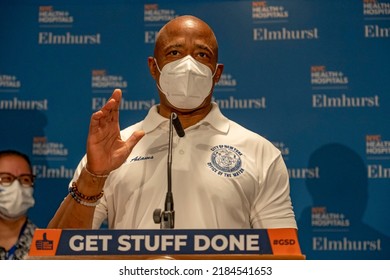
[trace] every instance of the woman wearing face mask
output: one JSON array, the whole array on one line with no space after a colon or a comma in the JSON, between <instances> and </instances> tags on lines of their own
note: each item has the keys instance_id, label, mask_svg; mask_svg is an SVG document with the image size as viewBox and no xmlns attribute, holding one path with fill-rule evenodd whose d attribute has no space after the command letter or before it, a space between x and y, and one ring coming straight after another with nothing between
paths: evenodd
<instances>
[{"instance_id":1,"label":"woman wearing face mask","mask_svg":"<svg viewBox=\"0 0 390 280\"><path fill-rule=\"evenodd\" d=\"M28 254L32 238L36 227L26 215L29 208L33 207L35 202L33 195L34 176L32 172L31 164L29 159L26 155L17 151L9 150L4 151L0 151L0 260L17 260L24 259Z\"/></svg>"}]
</instances>

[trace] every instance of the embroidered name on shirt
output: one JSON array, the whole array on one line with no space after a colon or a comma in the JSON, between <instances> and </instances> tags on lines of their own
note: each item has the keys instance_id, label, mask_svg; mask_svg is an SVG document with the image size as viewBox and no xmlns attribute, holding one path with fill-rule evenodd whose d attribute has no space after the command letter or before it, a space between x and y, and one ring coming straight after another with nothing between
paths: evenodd
<instances>
[{"instance_id":1,"label":"embroidered name on shirt","mask_svg":"<svg viewBox=\"0 0 390 280\"><path fill-rule=\"evenodd\" d=\"M152 159L155 157L152 156L137 156L133 158L129 161L131 162L140 161Z\"/></svg>"},{"instance_id":2,"label":"embroidered name on shirt","mask_svg":"<svg viewBox=\"0 0 390 280\"><path fill-rule=\"evenodd\" d=\"M229 177L236 177L244 173L244 169L242 167L242 162L241 158L242 154L239 150L232 146L228 145L218 145L211 148L212 153L210 160L207 164L210 169L215 173L220 176Z\"/></svg>"}]
</instances>

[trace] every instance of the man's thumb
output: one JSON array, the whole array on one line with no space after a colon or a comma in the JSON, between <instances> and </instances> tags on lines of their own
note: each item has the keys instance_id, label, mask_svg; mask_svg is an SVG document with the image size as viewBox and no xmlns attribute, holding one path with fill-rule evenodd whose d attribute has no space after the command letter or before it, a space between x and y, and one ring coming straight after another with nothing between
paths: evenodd
<instances>
[{"instance_id":1,"label":"man's thumb","mask_svg":"<svg viewBox=\"0 0 390 280\"><path fill-rule=\"evenodd\" d=\"M130 148L131 149L144 137L145 133L144 131L140 130L133 132L133 133L126 142Z\"/></svg>"}]
</instances>

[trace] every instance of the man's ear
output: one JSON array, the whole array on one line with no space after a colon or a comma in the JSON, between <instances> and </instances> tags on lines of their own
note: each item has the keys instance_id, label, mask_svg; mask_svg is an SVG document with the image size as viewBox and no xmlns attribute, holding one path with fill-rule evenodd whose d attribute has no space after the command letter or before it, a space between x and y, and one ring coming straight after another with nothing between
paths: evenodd
<instances>
[{"instance_id":1,"label":"man's ear","mask_svg":"<svg viewBox=\"0 0 390 280\"><path fill-rule=\"evenodd\" d=\"M154 80L155 79L156 81L157 77L158 71L156 63L154 57L148 57L148 65L150 73Z\"/></svg>"},{"instance_id":2,"label":"man's ear","mask_svg":"<svg viewBox=\"0 0 390 280\"><path fill-rule=\"evenodd\" d=\"M214 76L214 83L218 83L218 82L220 79L223 72L224 66L223 64L217 64L217 68Z\"/></svg>"}]
</instances>

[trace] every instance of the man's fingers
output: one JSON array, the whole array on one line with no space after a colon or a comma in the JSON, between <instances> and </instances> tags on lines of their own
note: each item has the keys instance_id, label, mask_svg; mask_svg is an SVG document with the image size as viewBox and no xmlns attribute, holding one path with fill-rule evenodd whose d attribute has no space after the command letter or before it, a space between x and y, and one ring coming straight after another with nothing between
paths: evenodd
<instances>
[{"instance_id":1,"label":"man's fingers","mask_svg":"<svg viewBox=\"0 0 390 280\"><path fill-rule=\"evenodd\" d=\"M113 121L118 122L119 120L119 107L122 96L122 93L120 89L116 89L113 93L109 100L106 103L100 110L92 114L91 119L91 128L98 127L99 125L103 125L106 123L104 122L109 122ZM103 123L100 122L103 121Z\"/></svg>"},{"instance_id":2,"label":"man's fingers","mask_svg":"<svg viewBox=\"0 0 390 280\"><path fill-rule=\"evenodd\" d=\"M113 121L118 122L119 120L119 108L122 97L122 93L120 89L115 89L113 93L107 103L105 104L101 110L103 112L104 116L108 122Z\"/></svg>"},{"instance_id":3,"label":"man's fingers","mask_svg":"<svg viewBox=\"0 0 390 280\"><path fill-rule=\"evenodd\" d=\"M100 120L102 118L103 114L101 111L96 111L98 112L93 113L90 120L90 132L95 131L93 130L98 129Z\"/></svg>"},{"instance_id":4,"label":"man's fingers","mask_svg":"<svg viewBox=\"0 0 390 280\"><path fill-rule=\"evenodd\" d=\"M110 98L110 100L113 99L120 102L120 101L122 97L122 91L119 89L115 89L112 94Z\"/></svg>"},{"instance_id":5,"label":"man's fingers","mask_svg":"<svg viewBox=\"0 0 390 280\"><path fill-rule=\"evenodd\" d=\"M130 152L139 141L144 137L145 133L145 132L141 130L139 131L135 131L126 141L129 151Z\"/></svg>"}]
</instances>

